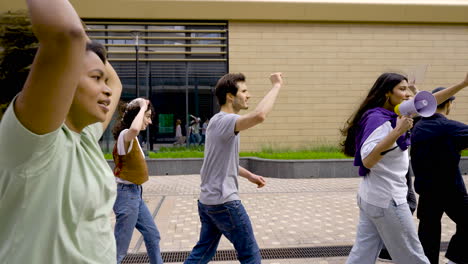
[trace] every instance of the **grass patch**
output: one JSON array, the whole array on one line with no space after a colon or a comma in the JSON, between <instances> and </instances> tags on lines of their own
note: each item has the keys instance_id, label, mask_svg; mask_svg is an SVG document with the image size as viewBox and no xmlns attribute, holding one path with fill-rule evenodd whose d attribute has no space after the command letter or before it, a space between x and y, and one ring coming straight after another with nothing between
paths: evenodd
<instances>
[{"instance_id":1,"label":"grass patch","mask_svg":"<svg viewBox=\"0 0 468 264\"><path fill-rule=\"evenodd\" d=\"M176 147L161 147L158 152L159 153L178 152L203 152L204 150L204 146L192 146L188 147L182 146L178 146Z\"/></svg>"},{"instance_id":2,"label":"grass patch","mask_svg":"<svg viewBox=\"0 0 468 264\"><path fill-rule=\"evenodd\" d=\"M282 148L278 149L270 146L268 147L263 147L261 151L257 152L241 152L240 155L242 157L256 157L268 159L283 159L287 160L296 159L343 159L348 157L341 153L339 148L335 146L325 145L320 145L318 146L313 146L305 147L300 149Z\"/></svg>"},{"instance_id":3,"label":"grass patch","mask_svg":"<svg viewBox=\"0 0 468 264\"><path fill-rule=\"evenodd\" d=\"M204 153L199 151L179 151L177 152L149 152L149 158L202 158L204 157Z\"/></svg>"},{"instance_id":4,"label":"grass patch","mask_svg":"<svg viewBox=\"0 0 468 264\"><path fill-rule=\"evenodd\" d=\"M189 147L179 146L177 147L164 147L160 148L158 152L149 152L149 158L203 158L204 154L204 146L191 146Z\"/></svg>"},{"instance_id":5,"label":"grass patch","mask_svg":"<svg viewBox=\"0 0 468 264\"><path fill-rule=\"evenodd\" d=\"M242 157L257 157L267 159L282 159L286 160L305 159L341 159L348 158L343 153L335 152L321 152L299 151L295 151L293 152L267 153L265 152L241 152L240 155Z\"/></svg>"},{"instance_id":6,"label":"grass patch","mask_svg":"<svg viewBox=\"0 0 468 264\"><path fill-rule=\"evenodd\" d=\"M255 152L240 152L240 157L256 157L268 159L300 160L301 159L340 159L349 158L340 152L339 148L334 146L310 146L312 147L307 147L297 150L285 148L277 149L270 147L264 147L261 151ZM157 152L149 152L149 158L204 158L204 146L192 146L190 147L163 147ZM106 159L112 159L112 155L108 153L105 155Z\"/></svg>"},{"instance_id":7,"label":"grass patch","mask_svg":"<svg viewBox=\"0 0 468 264\"><path fill-rule=\"evenodd\" d=\"M343 159L350 158L341 153L337 147L331 146L322 146L320 147L315 147L299 150L291 150L285 149L279 150L275 150L271 148L265 148L258 152L239 152L240 157L257 157L267 159L280 159L289 160L312 159ZM149 158L204 158L203 146L187 148L183 147L162 148L157 152L149 152ZM104 153L104 158L112 160L113 158L111 153ZM461 153L462 156L468 156L468 150L463 150Z\"/></svg>"}]
</instances>

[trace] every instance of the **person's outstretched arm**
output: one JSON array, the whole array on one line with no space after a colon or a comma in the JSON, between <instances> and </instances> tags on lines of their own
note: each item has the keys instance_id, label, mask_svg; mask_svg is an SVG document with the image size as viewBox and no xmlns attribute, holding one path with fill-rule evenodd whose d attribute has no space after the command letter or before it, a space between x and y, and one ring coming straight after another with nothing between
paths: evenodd
<instances>
[{"instance_id":1,"label":"person's outstretched arm","mask_svg":"<svg viewBox=\"0 0 468 264\"><path fill-rule=\"evenodd\" d=\"M264 121L267 115L271 111L276 100L278 94L283 83L281 73L275 73L270 75L270 80L273 85L272 89L268 92L266 96L264 97L253 111L238 118L236 122L235 131L238 132L252 127Z\"/></svg>"},{"instance_id":2,"label":"person's outstretched arm","mask_svg":"<svg viewBox=\"0 0 468 264\"><path fill-rule=\"evenodd\" d=\"M448 88L438 92L434 94L435 99L436 97L437 103L437 104L441 104L442 103L458 92L464 88L468 86L468 72L463 81Z\"/></svg>"},{"instance_id":3,"label":"person's outstretched arm","mask_svg":"<svg viewBox=\"0 0 468 264\"><path fill-rule=\"evenodd\" d=\"M108 76L107 86L112 90L111 102L109 106L109 111L107 114L106 120L102 123L103 125L103 132L107 127L112 119L114 113L117 107L118 103L119 102L122 90L122 85L120 79L111 64L110 64L108 60L105 65Z\"/></svg>"},{"instance_id":4,"label":"person's outstretched arm","mask_svg":"<svg viewBox=\"0 0 468 264\"><path fill-rule=\"evenodd\" d=\"M240 166L239 167L239 175L245 178L251 182L258 185L257 186L258 188L262 188L266 183L265 179L261 176L254 174L246 169Z\"/></svg>"},{"instance_id":5,"label":"person's outstretched arm","mask_svg":"<svg viewBox=\"0 0 468 264\"><path fill-rule=\"evenodd\" d=\"M137 137L140 132L144 122L145 112L147 111L149 103L149 100L143 99L144 98L140 98L134 103L138 103L140 108L139 112L135 117L129 129L125 135L124 137L125 149L128 149L128 147L131 141L132 141Z\"/></svg>"},{"instance_id":6,"label":"person's outstretched arm","mask_svg":"<svg viewBox=\"0 0 468 264\"><path fill-rule=\"evenodd\" d=\"M369 155L365 157L362 161L363 165L367 168L370 169L376 164L383 158L383 153L388 150L392 148L393 144L396 142L399 137L412 127L413 123L413 119L406 116L398 117L397 123L395 128L378 143L373 149Z\"/></svg>"},{"instance_id":7,"label":"person's outstretched arm","mask_svg":"<svg viewBox=\"0 0 468 264\"><path fill-rule=\"evenodd\" d=\"M18 119L27 129L37 134L45 134L56 130L62 125L68 113L82 72L86 45L86 35L79 18L71 4L66 0L27 0L33 31L39 41L40 46L36 55L26 82L14 105L14 109Z\"/></svg>"}]
</instances>

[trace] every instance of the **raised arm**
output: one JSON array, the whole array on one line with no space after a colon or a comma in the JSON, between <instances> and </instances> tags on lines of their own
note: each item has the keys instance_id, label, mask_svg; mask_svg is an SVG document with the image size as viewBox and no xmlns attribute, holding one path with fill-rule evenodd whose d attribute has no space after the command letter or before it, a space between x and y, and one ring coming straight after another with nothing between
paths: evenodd
<instances>
[{"instance_id":1,"label":"raised arm","mask_svg":"<svg viewBox=\"0 0 468 264\"><path fill-rule=\"evenodd\" d=\"M376 145L369 155L362 160L363 165L369 169L379 162L383 157L383 153L390 149L400 136L412 127L413 123L413 119L406 116L398 117L397 123L395 128L384 138Z\"/></svg>"},{"instance_id":2,"label":"raised arm","mask_svg":"<svg viewBox=\"0 0 468 264\"><path fill-rule=\"evenodd\" d=\"M40 45L24 87L15 102L14 108L19 121L28 129L37 134L45 134L53 131L60 127L66 118L76 90L83 66L86 44L86 35L79 18L72 6L67 0L27 0L27 4L30 14L33 31L39 41Z\"/></svg>"},{"instance_id":3,"label":"raised arm","mask_svg":"<svg viewBox=\"0 0 468 264\"><path fill-rule=\"evenodd\" d=\"M131 141L137 137L141 130L143 125L145 113L147 111L149 102L148 100L141 98L140 98L134 103L138 103L140 107L139 113L136 115L128 131L125 135L124 137L125 149L128 149L128 146Z\"/></svg>"},{"instance_id":4,"label":"raised arm","mask_svg":"<svg viewBox=\"0 0 468 264\"><path fill-rule=\"evenodd\" d=\"M434 94L435 99L436 97L437 103L438 104L440 104L451 97L464 88L468 86L468 72L463 81L448 88L438 92Z\"/></svg>"},{"instance_id":5,"label":"raised arm","mask_svg":"<svg viewBox=\"0 0 468 264\"><path fill-rule=\"evenodd\" d=\"M409 84L408 87L412 93L411 97L415 96L419 91L419 90L415 84L413 83L414 84Z\"/></svg>"},{"instance_id":6,"label":"raised arm","mask_svg":"<svg viewBox=\"0 0 468 264\"><path fill-rule=\"evenodd\" d=\"M106 70L108 74L108 79L107 83L108 87L112 90L111 103L109 106L109 111L107 114L106 120L102 123L103 125L103 131L106 129L112 119L114 113L117 107L118 103L119 102L122 90L122 85L120 80L116 72L110 63L107 60L106 66Z\"/></svg>"},{"instance_id":7,"label":"raised arm","mask_svg":"<svg viewBox=\"0 0 468 264\"><path fill-rule=\"evenodd\" d=\"M268 92L266 96L262 99L255 109L251 112L238 118L236 122L235 131L238 132L252 127L264 121L267 115L271 111L276 100L278 94L282 86L283 82L281 73L275 73L270 75L270 80L273 85L272 89Z\"/></svg>"}]
</instances>

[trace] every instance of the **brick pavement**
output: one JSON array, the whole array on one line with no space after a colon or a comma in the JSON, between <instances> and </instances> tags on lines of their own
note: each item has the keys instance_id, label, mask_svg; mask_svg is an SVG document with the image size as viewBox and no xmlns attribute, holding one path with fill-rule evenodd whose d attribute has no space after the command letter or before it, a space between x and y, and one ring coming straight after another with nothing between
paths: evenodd
<instances>
[{"instance_id":1,"label":"brick pavement","mask_svg":"<svg viewBox=\"0 0 468 264\"><path fill-rule=\"evenodd\" d=\"M267 178L267 185L263 188L259 189L244 179L239 179L241 199L251 219L256 238L261 248L305 247L326 246L352 245L354 241L358 215L358 208L356 204L356 195L360 178L350 178L328 179L323 178L313 179L279 179ZM144 184L144 190L143 197L151 211L156 215L155 220L162 236L161 251L190 251L197 241L200 227L197 208L200 179L199 175L182 175L180 176L152 176L148 182ZM323 263L333 264L345 263L345 257L330 258L271 260L266 260L261 263L276 264ZM442 240L447 242L455 231L455 226L444 214L442 229ZM135 230L129 253L145 252L145 248L139 233ZM223 237L217 249L233 249L232 245ZM216 262L228 264L239 262ZM441 256L441 263L445 263L445 259ZM415 224L419 223L415 217ZM465 175L465 183L468 178Z\"/></svg>"}]
</instances>

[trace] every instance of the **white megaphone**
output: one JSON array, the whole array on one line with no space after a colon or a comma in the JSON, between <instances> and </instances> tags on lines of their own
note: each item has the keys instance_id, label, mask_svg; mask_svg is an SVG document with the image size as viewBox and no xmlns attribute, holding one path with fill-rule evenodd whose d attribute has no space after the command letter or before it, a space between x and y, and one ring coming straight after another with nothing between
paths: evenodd
<instances>
[{"instance_id":1,"label":"white megaphone","mask_svg":"<svg viewBox=\"0 0 468 264\"><path fill-rule=\"evenodd\" d=\"M395 106L394 111L400 116L412 116L415 114L419 115L423 117L427 117L432 116L435 112L437 108L437 101L434 96L430 92L426 91L421 91L415 95L412 99L405 101L399 105Z\"/></svg>"}]
</instances>

